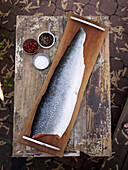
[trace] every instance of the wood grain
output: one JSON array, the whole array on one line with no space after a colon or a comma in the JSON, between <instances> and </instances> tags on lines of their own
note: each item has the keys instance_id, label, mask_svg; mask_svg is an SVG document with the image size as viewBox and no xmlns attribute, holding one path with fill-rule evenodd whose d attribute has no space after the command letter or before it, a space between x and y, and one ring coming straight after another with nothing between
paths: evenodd
<instances>
[{"instance_id":1,"label":"wood grain","mask_svg":"<svg viewBox=\"0 0 128 170\"><path fill-rule=\"evenodd\" d=\"M114 169L120 169L124 170L128 169L128 145L127 147L128 143L128 135L127 135L123 132L122 127L123 123L124 123L128 122L128 97L125 104L125 105L122 112L119 120L115 131L113 137L112 144L113 148L113 152L112 157L111 157L107 159L105 157L104 162L107 162L100 168L103 170L107 170L111 168Z\"/></svg>"},{"instance_id":2,"label":"wood grain","mask_svg":"<svg viewBox=\"0 0 128 170\"><path fill-rule=\"evenodd\" d=\"M19 17L19 21L23 24L17 26L17 36L17 41L21 41L21 43L17 42L16 53L16 58L18 62L16 65L16 81L15 98L14 129L14 137L13 154L14 156L19 155L24 156L28 155L32 156L33 155L45 156L49 155L44 153L36 150L32 150L32 149L21 144L17 143L17 132L19 136L19 134L26 118L35 100L37 101L37 106L40 99L36 100L36 98L43 83L41 76L45 79L45 88L47 87L51 75L52 75L57 64L63 53L59 52L62 50L63 52L66 50L66 46L63 44L66 39L66 42L69 36L62 39L61 42L64 42L59 45L59 49L61 49L55 56L52 66L50 68L50 75L47 70L40 75L38 70L35 70L32 65L30 66L32 62L32 56L29 57L23 53L18 47L20 43L20 49L23 41L20 36L24 34L25 38L30 36L29 31L30 27L34 32L36 29L36 32L32 38L35 38L41 31L45 30L45 26L47 27L46 30L50 28L49 27L48 22L50 18L51 28L53 28L52 32L56 31L55 34L58 40L53 48L49 51L42 51L47 53L49 55L54 56L57 45L58 45L64 29L66 21L66 17L40 17L35 18L27 17ZM110 155L111 146L110 145L110 138L111 134L110 129L110 107L109 103L110 99L109 100L110 95L109 90L109 70L108 37L102 48L101 56L99 56L99 60L103 59L102 65L96 64L97 70L93 70L94 73L92 75L99 70L105 72L108 79L103 78L98 71L96 75L98 79L99 76L99 82L103 79L103 83L105 80L105 84L101 83L102 91L108 95L103 97L106 101L106 103L102 101L99 107L102 107L102 104L106 105L109 113L105 116L100 116L100 120L103 122L107 122L106 125L109 131L107 133L108 135L105 134L104 128L103 127L104 135L101 131L102 136L98 137L99 133L98 129L102 128L97 126L97 130L96 134L92 135L87 135L87 127L86 116L89 115L91 116L89 122L94 120L96 117L96 119L101 115L106 115L102 114L102 110L94 115L93 112L88 109L89 108L87 103L87 97L90 97L92 92L87 88L85 95L84 90L86 85L88 81L84 81L85 85L81 89L80 99L84 93L84 96L79 113L79 116L82 112L82 115L78 117L77 121L69 141L65 152L72 151L68 153L73 154L73 150L76 155L78 155L77 149L87 153L94 155ZM76 27L70 28L71 23L67 25L67 30L71 29L70 30L70 40L66 44L68 45L79 28L77 27L85 27L85 25L76 23ZM96 59L97 55L94 60L90 60L90 64L85 57L85 64L87 65L86 69L86 73L91 74L93 67L90 70L90 65L94 66ZM76 118L79 109L80 103L77 104L79 105L76 109L77 112L74 118L69 129L68 134L65 134L65 140L68 136L68 138ZM98 150L98 143L96 146L94 140L95 139L102 142L102 146L99 152ZM24 82L24 90L22 94L19 94L18 92L22 82ZM30 119L33 120L33 116L28 120L29 124L25 131L30 134ZM92 150L86 150L91 146L87 145L91 143L96 148L94 153L92 148ZM97 85L98 81L97 80L96 84L89 81L89 85L88 87L93 85ZM62 151L66 145L66 142L61 141L63 146ZM105 36L101 36L103 40L100 42L100 46L102 45ZM97 92L97 96L100 95L102 99L101 91ZM79 133L81 125L82 127L82 133L83 134ZM42 95L46 89L40 90ZM92 124L92 129L95 128L95 124ZM52 23L56 23L54 29ZM103 21L103 18L100 18L99 21ZM80 118L83 120L82 126ZM18 84L18 76L20 81L19 80L20 84ZM85 30L88 31L87 26L86 26ZM48 72L49 76L45 78ZM91 134L92 130L88 129ZM86 79L90 77L86 75ZM87 96L88 89L90 91ZM23 144L27 141L23 140ZM20 27L23 27L22 32ZM101 34L97 33L98 37ZM93 102L90 107L90 109L93 105ZM26 61L24 64L25 58L26 56ZM45 24L40 24L42 23L46 22ZM24 61L21 61L23 57ZM22 97L24 97L24 103ZM23 104L19 106L19 103ZM30 104L26 106L26 103ZM35 81L38 82L36 85ZM65 35L68 34L64 32ZM93 43L93 48L95 45ZM32 96L32 91L34 92ZM28 71L31 70L31 73ZM74 25L74 21L72 21ZM95 30L96 32L99 30ZM100 52L100 48L98 49ZM106 141L103 143L102 141ZM34 146L31 144L33 148ZM84 117L84 119L81 118ZM52 62L52 57L51 62Z\"/></svg>"}]
</instances>

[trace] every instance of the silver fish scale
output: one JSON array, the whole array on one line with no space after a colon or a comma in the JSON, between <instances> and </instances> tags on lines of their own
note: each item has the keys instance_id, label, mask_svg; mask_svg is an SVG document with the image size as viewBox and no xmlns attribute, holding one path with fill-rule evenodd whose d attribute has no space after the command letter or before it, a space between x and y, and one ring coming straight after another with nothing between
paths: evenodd
<instances>
[{"instance_id":1,"label":"silver fish scale","mask_svg":"<svg viewBox=\"0 0 128 170\"><path fill-rule=\"evenodd\" d=\"M62 115L66 100L67 94L70 90L72 88L73 78L71 78L76 76L74 75L77 75L78 68L77 67L76 69L79 56L79 49L83 44L84 40L83 39L85 36L82 39L81 36L85 35L85 33L82 28L77 32L77 33L61 59L52 77L46 92L42 98L37 110L33 123L31 136L33 136L37 134L56 134L57 126L59 122L60 126L64 123L64 119L62 122L62 117L64 117L69 113L65 113L65 115Z\"/></svg>"}]
</instances>

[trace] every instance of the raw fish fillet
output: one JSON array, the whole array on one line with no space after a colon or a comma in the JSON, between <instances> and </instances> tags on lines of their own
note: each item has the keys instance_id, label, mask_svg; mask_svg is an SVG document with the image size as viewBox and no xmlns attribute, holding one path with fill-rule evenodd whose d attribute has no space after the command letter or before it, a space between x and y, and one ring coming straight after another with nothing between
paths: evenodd
<instances>
[{"instance_id":1,"label":"raw fish fillet","mask_svg":"<svg viewBox=\"0 0 128 170\"><path fill-rule=\"evenodd\" d=\"M84 62L83 50L83 46L86 36L86 34L82 28L80 28L80 29L75 36L71 43L67 48L58 65L51 79L48 87L46 92L43 96L37 110L33 123L32 128L31 137L35 139L44 135L56 135L60 139L66 130L71 120L77 99L78 93L81 85L85 67Z\"/></svg>"}]
</instances>

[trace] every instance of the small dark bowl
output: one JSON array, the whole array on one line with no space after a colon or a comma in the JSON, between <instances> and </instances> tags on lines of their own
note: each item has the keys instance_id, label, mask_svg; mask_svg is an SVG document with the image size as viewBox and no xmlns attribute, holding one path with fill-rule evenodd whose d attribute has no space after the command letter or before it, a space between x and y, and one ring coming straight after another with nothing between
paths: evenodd
<instances>
[{"instance_id":1,"label":"small dark bowl","mask_svg":"<svg viewBox=\"0 0 128 170\"><path fill-rule=\"evenodd\" d=\"M38 50L38 43L35 39L29 38L30 39L26 39L23 44L23 50L28 54L35 54ZM26 43L31 41L31 43L29 47L28 46ZM34 46L35 44L35 48L34 50ZM25 46L26 44L26 48ZM33 43L34 43L34 44L33 45ZM29 51L30 51L30 52L29 53Z\"/></svg>"},{"instance_id":2,"label":"small dark bowl","mask_svg":"<svg viewBox=\"0 0 128 170\"><path fill-rule=\"evenodd\" d=\"M46 49L50 48L54 45L55 41L55 36L49 31L45 31L41 33L40 33L38 37L38 43L41 47Z\"/></svg>"}]
</instances>

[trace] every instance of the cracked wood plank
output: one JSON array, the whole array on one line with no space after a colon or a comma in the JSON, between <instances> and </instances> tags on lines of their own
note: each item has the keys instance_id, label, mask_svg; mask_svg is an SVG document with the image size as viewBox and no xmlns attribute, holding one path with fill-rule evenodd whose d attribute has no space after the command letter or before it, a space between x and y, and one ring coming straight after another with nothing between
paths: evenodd
<instances>
[{"instance_id":1,"label":"cracked wood plank","mask_svg":"<svg viewBox=\"0 0 128 170\"><path fill-rule=\"evenodd\" d=\"M13 143L13 156L18 156L22 157L31 156L51 156L51 155L27 146L21 144L16 141L20 133L29 112L38 94L50 67L43 71L39 71L33 67L32 63L33 55L28 55L23 53L22 45L24 40L28 38L35 38L35 40L41 31L47 30L51 31L56 37L56 42L54 46L49 50L39 48L39 52L45 53L49 56L52 63L56 50L58 46L64 30L66 23L67 17L62 16L60 17L40 17L18 16L17 19L16 42L15 71L15 91L14 112ZM111 153L111 129L110 106L110 85L109 62L109 36L107 36L104 43L100 54L98 58L92 74L82 101L80 111L69 141L65 151L65 156L79 156L79 151L82 151L90 155L97 156L109 156ZM88 19L93 19L107 25L108 17L93 17Z\"/></svg>"}]
</instances>

